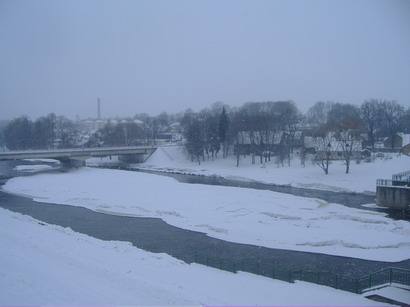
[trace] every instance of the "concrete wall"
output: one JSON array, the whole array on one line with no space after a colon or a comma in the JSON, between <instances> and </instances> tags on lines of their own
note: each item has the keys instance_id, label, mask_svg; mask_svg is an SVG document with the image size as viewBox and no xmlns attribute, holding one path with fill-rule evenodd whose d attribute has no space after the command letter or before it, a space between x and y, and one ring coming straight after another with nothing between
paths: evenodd
<instances>
[{"instance_id":1,"label":"concrete wall","mask_svg":"<svg viewBox=\"0 0 410 307\"><path fill-rule=\"evenodd\" d=\"M403 187L385 186L377 186L376 197L377 195L377 205L379 206L388 207L396 209L410 209L410 188Z\"/></svg>"}]
</instances>

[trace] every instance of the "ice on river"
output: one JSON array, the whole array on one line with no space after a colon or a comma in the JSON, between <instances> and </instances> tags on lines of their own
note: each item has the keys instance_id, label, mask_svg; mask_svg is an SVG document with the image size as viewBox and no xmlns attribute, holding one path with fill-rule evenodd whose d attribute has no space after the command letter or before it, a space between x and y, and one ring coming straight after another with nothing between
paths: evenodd
<instances>
[{"instance_id":1,"label":"ice on river","mask_svg":"<svg viewBox=\"0 0 410 307\"><path fill-rule=\"evenodd\" d=\"M173 178L129 171L83 168L69 173L45 174L10 179L2 188L6 191L29 196L42 202L80 206L104 213L148 217L157 217L174 226L206 233L210 236L229 241L283 249L313 252L392 262L408 259L410 254L410 222L393 220L378 212L351 208L317 199L306 198L275 192L228 187L180 183Z\"/></svg>"}]
</instances>

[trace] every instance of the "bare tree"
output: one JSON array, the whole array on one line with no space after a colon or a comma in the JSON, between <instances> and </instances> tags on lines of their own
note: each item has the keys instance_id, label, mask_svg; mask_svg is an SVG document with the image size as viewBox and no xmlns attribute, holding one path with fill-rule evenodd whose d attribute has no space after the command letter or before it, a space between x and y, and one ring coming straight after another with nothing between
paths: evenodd
<instances>
[{"instance_id":1,"label":"bare tree","mask_svg":"<svg viewBox=\"0 0 410 307\"><path fill-rule=\"evenodd\" d=\"M354 105L349 104L335 103L332 107L328 114L328 120L327 127L337 139L337 145L341 151L346 167L346 173L349 173L350 167L350 163L354 150L358 151L360 146L359 138L361 129L363 125L360 115L360 109Z\"/></svg>"},{"instance_id":2,"label":"bare tree","mask_svg":"<svg viewBox=\"0 0 410 307\"><path fill-rule=\"evenodd\" d=\"M375 132L377 125L379 117L380 105L380 101L375 99L371 99L364 102L361 106L361 117L366 128L368 137L368 140L372 148L373 149L374 149L375 139Z\"/></svg>"},{"instance_id":3,"label":"bare tree","mask_svg":"<svg viewBox=\"0 0 410 307\"><path fill-rule=\"evenodd\" d=\"M338 143L342 152L342 154L345 164L346 168L345 169L346 174L348 174L350 170L350 165L354 150L357 150L358 146L360 142L358 138L357 132L353 130L346 130L341 132L338 136L339 138Z\"/></svg>"},{"instance_id":4,"label":"bare tree","mask_svg":"<svg viewBox=\"0 0 410 307\"><path fill-rule=\"evenodd\" d=\"M391 140L391 148L394 148L394 137L400 129L400 120L404 114L404 109L401 105L394 101L384 100L386 101L381 102L380 107L380 112L382 129L387 133Z\"/></svg>"},{"instance_id":5,"label":"bare tree","mask_svg":"<svg viewBox=\"0 0 410 307\"><path fill-rule=\"evenodd\" d=\"M328 175L331 156L333 150L332 146L333 140L332 133L324 125L322 128L316 131L314 139L315 149L316 147L315 164L318 166L324 171L325 175Z\"/></svg>"},{"instance_id":6,"label":"bare tree","mask_svg":"<svg viewBox=\"0 0 410 307\"><path fill-rule=\"evenodd\" d=\"M332 107L334 103L330 101L326 102L325 102L320 101L315 103L312 107L310 107L306 114L306 123L313 127L319 127L327 123L328 119L328 114Z\"/></svg>"}]
</instances>

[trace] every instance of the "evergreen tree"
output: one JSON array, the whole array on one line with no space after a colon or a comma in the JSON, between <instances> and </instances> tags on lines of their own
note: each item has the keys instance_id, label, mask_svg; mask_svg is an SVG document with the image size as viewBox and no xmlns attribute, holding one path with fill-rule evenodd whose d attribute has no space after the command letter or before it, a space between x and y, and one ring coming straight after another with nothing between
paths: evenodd
<instances>
[{"instance_id":1,"label":"evergreen tree","mask_svg":"<svg viewBox=\"0 0 410 307\"><path fill-rule=\"evenodd\" d=\"M227 157L228 150L227 141L227 134L229 127L229 119L226 113L225 107L223 107L219 120L219 127L218 132L219 140L222 145L223 151L223 156L224 158Z\"/></svg>"}]
</instances>

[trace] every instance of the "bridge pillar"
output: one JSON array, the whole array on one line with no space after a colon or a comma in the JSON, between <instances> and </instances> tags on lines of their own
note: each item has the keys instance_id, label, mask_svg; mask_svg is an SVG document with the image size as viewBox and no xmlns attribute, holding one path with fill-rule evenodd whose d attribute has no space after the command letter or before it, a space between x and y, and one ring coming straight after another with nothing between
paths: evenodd
<instances>
[{"instance_id":1,"label":"bridge pillar","mask_svg":"<svg viewBox=\"0 0 410 307\"><path fill-rule=\"evenodd\" d=\"M62 158L58 159L60 162L62 167L65 168L77 168L85 166L86 164L84 159L63 158Z\"/></svg>"},{"instance_id":2,"label":"bridge pillar","mask_svg":"<svg viewBox=\"0 0 410 307\"><path fill-rule=\"evenodd\" d=\"M145 155L143 154L124 154L118 156L118 160L124 163L141 163L145 161Z\"/></svg>"}]
</instances>

